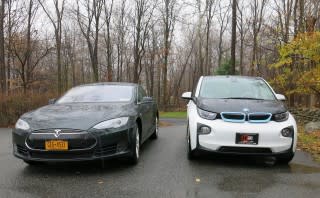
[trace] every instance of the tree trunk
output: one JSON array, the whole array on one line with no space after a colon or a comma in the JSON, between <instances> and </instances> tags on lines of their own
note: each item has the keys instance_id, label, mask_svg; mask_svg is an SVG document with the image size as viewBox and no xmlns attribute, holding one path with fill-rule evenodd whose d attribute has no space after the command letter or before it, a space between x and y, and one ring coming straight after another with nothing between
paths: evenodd
<instances>
[{"instance_id":1,"label":"tree trunk","mask_svg":"<svg viewBox=\"0 0 320 198\"><path fill-rule=\"evenodd\" d=\"M299 28L298 26L299 32L303 32L305 31L304 20L304 14L305 16L304 11L304 0L299 0Z\"/></svg>"},{"instance_id":2,"label":"tree trunk","mask_svg":"<svg viewBox=\"0 0 320 198\"><path fill-rule=\"evenodd\" d=\"M231 62L230 73L231 75L235 75L236 55L235 50L236 52L236 35L237 17L236 11L237 9L237 0L233 0L232 5L232 31L231 48Z\"/></svg>"},{"instance_id":3,"label":"tree trunk","mask_svg":"<svg viewBox=\"0 0 320 198\"><path fill-rule=\"evenodd\" d=\"M112 80L113 73L111 56L112 56L112 48L111 44L110 29L110 24L111 23L107 22L107 42L106 40L107 48L107 72L108 78L106 79L110 82L112 82L113 78Z\"/></svg>"},{"instance_id":4,"label":"tree trunk","mask_svg":"<svg viewBox=\"0 0 320 198\"><path fill-rule=\"evenodd\" d=\"M296 37L298 33L298 24L297 11L299 0L295 0L293 11L294 28L294 37Z\"/></svg>"},{"instance_id":5,"label":"tree trunk","mask_svg":"<svg viewBox=\"0 0 320 198\"><path fill-rule=\"evenodd\" d=\"M61 28L59 32L58 28L56 31L56 36L55 34L56 40L56 47L57 59L58 75L58 94L61 95L62 93L62 71L61 54Z\"/></svg>"},{"instance_id":6,"label":"tree trunk","mask_svg":"<svg viewBox=\"0 0 320 198\"><path fill-rule=\"evenodd\" d=\"M6 92L6 75L5 58L5 54L4 37L4 29L5 5L5 0L1 0L0 11L0 81L1 91L4 95Z\"/></svg>"}]
</instances>

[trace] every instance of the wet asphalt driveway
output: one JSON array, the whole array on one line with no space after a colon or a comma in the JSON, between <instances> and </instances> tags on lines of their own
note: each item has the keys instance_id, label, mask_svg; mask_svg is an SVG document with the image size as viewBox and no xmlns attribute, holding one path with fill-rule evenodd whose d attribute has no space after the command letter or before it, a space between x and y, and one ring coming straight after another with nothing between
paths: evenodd
<instances>
[{"instance_id":1,"label":"wet asphalt driveway","mask_svg":"<svg viewBox=\"0 0 320 198\"><path fill-rule=\"evenodd\" d=\"M186 127L182 122L175 126L161 128L159 140L153 141L147 141L142 150L140 163L135 166L130 166L126 162L119 160L105 161L103 168L101 162L87 163L53 164L30 167L11 155L11 129L0 129L0 198L13 197L76 197L137 197L141 198L164 197L271 197L320 197L320 165L313 162L309 155L299 151L289 166L267 166L263 163L253 159L238 158L234 159L226 158L224 159L206 156L196 161L188 161L186 157L185 133Z\"/></svg>"}]
</instances>

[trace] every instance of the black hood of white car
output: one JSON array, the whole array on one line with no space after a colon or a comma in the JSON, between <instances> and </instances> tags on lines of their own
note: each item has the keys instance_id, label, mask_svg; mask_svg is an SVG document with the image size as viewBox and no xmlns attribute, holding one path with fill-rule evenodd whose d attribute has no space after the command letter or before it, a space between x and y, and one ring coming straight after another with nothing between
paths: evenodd
<instances>
[{"instance_id":1,"label":"black hood of white car","mask_svg":"<svg viewBox=\"0 0 320 198\"><path fill-rule=\"evenodd\" d=\"M35 130L53 128L69 128L74 129L87 130L97 124L103 121L115 118L121 117L134 116L136 113L136 108L134 104L128 103L72 103L68 104L58 104L48 105L40 108L34 111L25 114L20 118L30 124L31 130Z\"/></svg>"},{"instance_id":2,"label":"black hood of white car","mask_svg":"<svg viewBox=\"0 0 320 198\"><path fill-rule=\"evenodd\" d=\"M263 100L241 99L213 99L201 98L197 98L196 101L197 107L204 110L217 113L226 112L245 112L247 113L262 112L274 114L282 113L287 111L287 107L286 106L283 102L276 100Z\"/></svg>"}]
</instances>

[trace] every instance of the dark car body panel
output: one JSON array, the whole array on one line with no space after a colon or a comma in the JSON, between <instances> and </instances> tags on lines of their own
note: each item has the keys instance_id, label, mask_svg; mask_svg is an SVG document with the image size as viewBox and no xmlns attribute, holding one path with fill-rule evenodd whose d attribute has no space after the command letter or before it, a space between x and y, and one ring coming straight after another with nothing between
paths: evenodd
<instances>
[{"instance_id":1,"label":"dark car body panel","mask_svg":"<svg viewBox=\"0 0 320 198\"><path fill-rule=\"evenodd\" d=\"M276 100L258 100L240 99L242 100L236 99L215 99L197 98L196 101L197 106L201 109L208 111L217 113L226 112L244 112L248 113L259 112L264 112L274 114L282 113L287 111L287 108L283 102ZM248 111L244 111L245 108Z\"/></svg>"},{"instance_id":2,"label":"dark car body panel","mask_svg":"<svg viewBox=\"0 0 320 198\"><path fill-rule=\"evenodd\" d=\"M20 119L26 121L30 126L30 130L26 131L19 129L13 129L13 151L15 156L27 161L71 161L88 160L103 159L130 155L134 144L132 140L135 138L134 133L136 129L138 120L141 124L141 144L150 137L156 128L155 119L158 115L157 105L154 101L148 100L147 102L141 101L139 102L137 98L137 91L141 86L129 83L99 83L93 85L103 85L107 84L118 85L127 85L135 87L132 100L129 102L81 103L51 104L24 114ZM129 117L128 123L124 126L114 129L94 129L92 127L101 122L121 117ZM47 151L44 146L46 140L63 140L68 141L69 150L65 151ZM56 129L60 130L59 135L54 134Z\"/></svg>"},{"instance_id":3,"label":"dark car body panel","mask_svg":"<svg viewBox=\"0 0 320 198\"><path fill-rule=\"evenodd\" d=\"M131 116L135 117L138 112L138 107L133 103L117 103L112 102L108 103L80 103L58 104L47 105L29 113L24 114L21 118L27 122L34 131L43 129L54 128L71 128L77 129L86 130L92 127L100 122L116 118L122 117Z\"/></svg>"},{"instance_id":4,"label":"dark car body panel","mask_svg":"<svg viewBox=\"0 0 320 198\"><path fill-rule=\"evenodd\" d=\"M98 132L83 132L95 139L95 143L89 146L80 144L76 141L71 141L77 139L77 136L69 135L62 135L58 139L67 139L70 145L71 149L67 151L47 151L43 148L36 148L34 147L30 148L28 144L24 144L27 140L26 139L31 133L26 133L24 134L20 132L13 133L13 141L15 142L14 155L19 158L26 160L39 161L48 161L52 162L69 161L93 160L98 159L105 159L120 156L129 155L131 151L130 149L132 144L133 128L129 128L124 130L104 133ZM44 135L40 134L38 139L43 143L45 139L56 139L58 138L53 137L49 137L51 134ZM74 144L83 146L75 149ZM82 138L81 141L85 141Z\"/></svg>"}]
</instances>

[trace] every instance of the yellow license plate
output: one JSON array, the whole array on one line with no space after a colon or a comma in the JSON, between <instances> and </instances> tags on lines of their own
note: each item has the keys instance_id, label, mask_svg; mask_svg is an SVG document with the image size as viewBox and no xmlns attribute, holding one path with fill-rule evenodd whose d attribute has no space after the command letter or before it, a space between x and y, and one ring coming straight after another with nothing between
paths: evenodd
<instances>
[{"instance_id":1,"label":"yellow license plate","mask_svg":"<svg viewBox=\"0 0 320 198\"><path fill-rule=\"evenodd\" d=\"M68 150L68 141L58 140L50 140L45 142L45 149L49 151L63 151Z\"/></svg>"}]
</instances>

